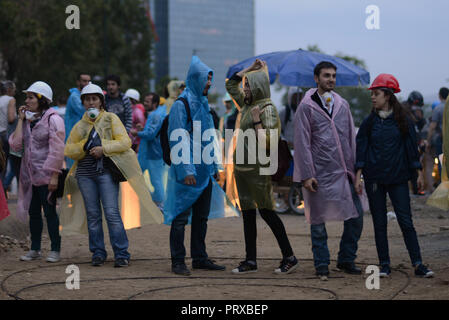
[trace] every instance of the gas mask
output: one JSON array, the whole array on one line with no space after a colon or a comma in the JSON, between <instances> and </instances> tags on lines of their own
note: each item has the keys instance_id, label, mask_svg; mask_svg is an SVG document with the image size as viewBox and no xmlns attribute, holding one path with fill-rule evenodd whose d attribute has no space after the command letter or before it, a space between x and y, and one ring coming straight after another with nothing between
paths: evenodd
<instances>
[{"instance_id":1,"label":"gas mask","mask_svg":"<svg viewBox=\"0 0 449 320\"><path fill-rule=\"evenodd\" d=\"M87 114L89 118L89 119L93 120L97 118L100 112L97 108L90 108L87 110Z\"/></svg>"}]
</instances>

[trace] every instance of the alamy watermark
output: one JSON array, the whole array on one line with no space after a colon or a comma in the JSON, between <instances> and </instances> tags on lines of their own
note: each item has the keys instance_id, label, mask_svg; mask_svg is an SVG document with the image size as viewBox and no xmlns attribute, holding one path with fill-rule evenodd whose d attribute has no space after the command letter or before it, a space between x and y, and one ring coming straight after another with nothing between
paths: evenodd
<instances>
[{"instance_id":1,"label":"alamy watermark","mask_svg":"<svg viewBox=\"0 0 449 320\"><path fill-rule=\"evenodd\" d=\"M380 288L380 271L378 266L374 265L368 265L366 269L365 273L370 275L368 276L366 280L365 285L368 290L374 290L372 289L379 290Z\"/></svg>"},{"instance_id":2,"label":"alamy watermark","mask_svg":"<svg viewBox=\"0 0 449 320\"><path fill-rule=\"evenodd\" d=\"M70 30L75 29L79 30L80 28L80 10L78 6L74 5L70 5L66 7L65 13L69 15L66 20L65 24L66 28Z\"/></svg>"},{"instance_id":3,"label":"alamy watermark","mask_svg":"<svg viewBox=\"0 0 449 320\"><path fill-rule=\"evenodd\" d=\"M66 278L66 288L69 290L79 290L80 288L80 272L79 267L73 264L66 267L65 273L70 275Z\"/></svg>"},{"instance_id":4,"label":"alamy watermark","mask_svg":"<svg viewBox=\"0 0 449 320\"><path fill-rule=\"evenodd\" d=\"M378 6L376 5L370 5L366 7L365 12L365 13L369 15L366 19L365 21L365 25L368 30L379 30L380 28L380 10Z\"/></svg>"},{"instance_id":5,"label":"alamy watermark","mask_svg":"<svg viewBox=\"0 0 449 320\"><path fill-rule=\"evenodd\" d=\"M221 136L221 132L212 128L205 130L202 134L201 121L193 121L193 133L181 128L173 130L170 135L170 141L177 142L171 148L170 154L172 163L176 165L183 164L205 164L209 165L214 163L218 165L224 164L249 165L254 165L257 163L261 165L259 175L272 175L276 173L278 168L278 151L279 129L265 129L257 130L257 138L255 129L250 129L243 131L239 129L234 130L230 129L226 129L224 139L217 139ZM222 157L224 150L234 149L235 145L235 164L232 157ZM269 150L267 150L267 141L269 138ZM237 137L236 144L234 137Z\"/></svg>"}]
</instances>

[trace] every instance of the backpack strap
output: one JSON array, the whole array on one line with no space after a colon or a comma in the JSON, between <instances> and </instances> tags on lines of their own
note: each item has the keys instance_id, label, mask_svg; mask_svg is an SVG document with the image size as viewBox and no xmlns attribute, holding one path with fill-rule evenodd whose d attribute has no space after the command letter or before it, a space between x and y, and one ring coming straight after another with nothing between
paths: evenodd
<instances>
[{"instance_id":1,"label":"backpack strap","mask_svg":"<svg viewBox=\"0 0 449 320\"><path fill-rule=\"evenodd\" d=\"M183 97L179 97L177 100L181 101L184 104L187 116L187 123L191 123L193 129L193 123L192 119L189 105L187 99L186 99Z\"/></svg>"}]
</instances>

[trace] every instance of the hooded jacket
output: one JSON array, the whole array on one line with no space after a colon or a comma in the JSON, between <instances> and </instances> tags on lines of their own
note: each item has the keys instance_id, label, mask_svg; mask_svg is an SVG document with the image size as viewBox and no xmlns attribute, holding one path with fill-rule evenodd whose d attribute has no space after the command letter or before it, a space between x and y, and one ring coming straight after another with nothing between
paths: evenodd
<instances>
[{"instance_id":1,"label":"hooded jacket","mask_svg":"<svg viewBox=\"0 0 449 320\"><path fill-rule=\"evenodd\" d=\"M239 86L243 79L235 74L227 81L226 86L227 91L231 95L238 105L242 107L240 111L241 115L240 124L240 129L244 132L249 129L254 129L253 120L251 114L251 109L256 106L259 106L261 113L260 117L263 127L266 131L266 150L270 150L270 143L278 143L277 139L273 142L270 129L274 129L277 134L277 138L279 137L281 128L279 115L275 106L271 99L270 86L268 75L268 71L265 67L264 69L247 73L245 76L248 80L252 96L252 100L249 104L245 100L245 96L243 91ZM256 158L256 164L248 164L247 157L249 152L248 143L248 139L243 139L243 135L239 135L237 145L243 144L244 148L243 152L245 161L244 163L236 163L238 150L234 153L234 164L239 167L258 169L261 165L257 156Z\"/></svg>"},{"instance_id":2,"label":"hooded jacket","mask_svg":"<svg viewBox=\"0 0 449 320\"><path fill-rule=\"evenodd\" d=\"M240 206L242 210L248 210L257 208L273 210L273 199L271 179L271 175L262 175L260 169L270 165L270 163L261 165L256 147L250 150L249 139L244 139L244 133L254 129L253 119L251 113L251 109L256 106L259 106L261 113L260 118L262 122L262 126L266 131L266 143L265 150L261 152L269 157L270 144L274 143L276 149L280 132L280 120L276 108L271 100L270 85L268 75L268 71L265 67L264 69L247 73L244 77L248 79L252 97L252 101L246 101L244 93L239 84L244 80L235 74L227 81L226 86L227 91L241 108L240 129L243 130L237 133L237 146L233 156L234 160L234 171L238 192ZM248 161L252 156L251 152L256 152L256 163L252 164ZM240 163L239 153L243 153L244 163Z\"/></svg>"},{"instance_id":3,"label":"hooded jacket","mask_svg":"<svg viewBox=\"0 0 449 320\"><path fill-rule=\"evenodd\" d=\"M188 161L176 164L172 162L169 172L166 195L164 206L164 223L170 224L174 218L191 207L197 200L212 180L213 185L209 218L217 218L227 216L236 216L234 212L225 212L224 206L226 198L224 193L213 177L217 172L216 162L206 163L203 156L206 152L215 159L219 155L214 152L210 153L210 146L218 147L218 140L216 133L205 142L202 138L204 133L214 127L207 96L202 95L208 79L208 75L213 71L200 60L197 56L193 56L191 62L186 81L186 88L180 96L187 100L194 126L201 126L201 131L193 131L192 124L188 122L184 103L178 100L173 104L169 115L168 135L170 139L170 145L171 151L182 146L182 154L186 149ZM193 175L197 181L195 185L184 185L185 176ZM171 134L183 131L183 136L172 142Z\"/></svg>"},{"instance_id":4,"label":"hooded jacket","mask_svg":"<svg viewBox=\"0 0 449 320\"><path fill-rule=\"evenodd\" d=\"M68 139L64 152L65 156L76 161L69 172L65 182L64 194L63 199L61 204L62 210L60 217L60 221L62 228L62 234L66 235L80 233L87 234L87 222L83 199L75 176L78 161L84 158L86 154L83 148L88 139L90 131L94 128L100 137L104 155L110 158L128 181L137 196L135 206L131 212L124 212L126 198L121 197L122 201L121 206L124 225L126 229L148 224L162 223L162 215L160 211L151 199L151 196L145 183L144 178L135 153L131 148L131 141L119 117L113 113L102 111L94 121L90 120L86 112L83 117L74 127ZM121 192L124 192L124 182L121 185ZM128 223L128 218L136 223L132 224Z\"/></svg>"}]
</instances>

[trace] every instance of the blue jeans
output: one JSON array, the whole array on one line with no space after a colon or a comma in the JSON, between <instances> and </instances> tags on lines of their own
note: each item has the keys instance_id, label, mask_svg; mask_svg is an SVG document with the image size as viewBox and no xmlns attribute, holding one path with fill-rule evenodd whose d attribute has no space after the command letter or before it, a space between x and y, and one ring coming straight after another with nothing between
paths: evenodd
<instances>
[{"instance_id":1,"label":"blue jeans","mask_svg":"<svg viewBox=\"0 0 449 320\"><path fill-rule=\"evenodd\" d=\"M338 255L338 263L353 263L356 258L356 254L358 247L358 241L361 235L363 227L363 209L359 198L355 191L353 184L350 183L354 204L359 214L359 217L350 219L344 222L344 229L340 243L340 249ZM316 225L311 225L312 250L314 258L314 264L315 268L326 267L330 264L330 256L327 241L327 234L325 224L324 223Z\"/></svg>"},{"instance_id":2,"label":"blue jeans","mask_svg":"<svg viewBox=\"0 0 449 320\"><path fill-rule=\"evenodd\" d=\"M172 265L183 263L185 263L186 250L184 246L184 242L185 226L188 222L192 210L191 239L191 255L194 262L198 261L198 262L206 260L208 256L206 252L205 238L206 238L208 215L209 216L212 191L212 180L209 184L191 208L180 214L172 221L170 233L170 245Z\"/></svg>"},{"instance_id":3,"label":"blue jeans","mask_svg":"<svg viewBox=\"0 0 449 320\"><path fill-rule=\"evenodd\" d=\"M386 265L390 264L389 249L388 245L387 230L388 221L387 217L386 194L388 193L395 211L398 223L402 232L403 236L412 264L415 265L421 264L422 260L416 232L413 225L411 212L409 190L408 183L404 183L395 185L387 185L377 184L370 182L366 182L366 189L369 201L369 205L373 220L375 235L375 239L380 265Z\"/></svg>"},{"instance_id":4,"label":"blue jeans","mask_svg":"<svg viewBox=\"0 0 449 320\"><path fill-rule=\"evenodd\" d=\"M48 232L51 242L51 251L55 251L60 252L61 244L61 238L59 232L59 219L56 210L56 204L52 205L47 201L48 193L49 195L48 185L41 186L32 186L32 197L29 209L29 215L30 217L29 222L31 237L31 250L39 251L41 248L41 240L43 227L42 208L43 208L47 223Z\"/></svg>"},{"instance_id":5,"label":"blue jeans","mask_svg":"<svg viewBox=\"0 0 449 320\"><path fill-rule=\"evenodd\" d=\"M107 253L105 249L102 221L102 212L101 205L103 206L104 212L108 227L110 240L114 253L115 259L129 259L130 255L127 250L129 245L128 240L121 217L118 205L119 188L119 184L114 182L109 172L101 175L93 177L77 177L78 185L83 197L86 210L89 236L89 250L93 253L93 257L99 257L103 259L107 259Z\"/></svg>"}]
</instances>

